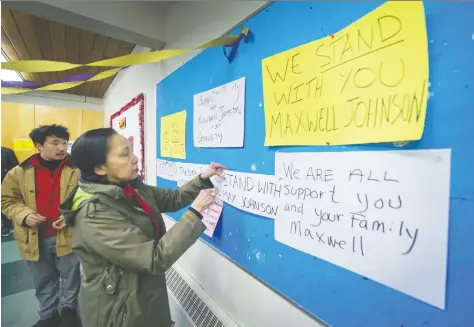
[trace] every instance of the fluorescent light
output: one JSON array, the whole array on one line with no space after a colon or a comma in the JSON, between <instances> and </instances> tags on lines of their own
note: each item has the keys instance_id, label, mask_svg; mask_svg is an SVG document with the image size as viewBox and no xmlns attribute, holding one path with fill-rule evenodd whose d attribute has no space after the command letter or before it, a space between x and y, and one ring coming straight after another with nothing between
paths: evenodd
<instances>
[{"instance_id":1,"label":"fluorescent light","mask_svg":"<svg viewBox=\"0 0 474 327\"><path fill-rule=\"evenodd\" d=\"M2 81L16 81L21 82L24 80L23 79L19 73L15 71L11 70L5 70L1 69L0 73L1 77L0 75ZM0 53L0 56L1 62L6 62L8 61L5 56L2 50Z\"/></svg>"}]
</instances>

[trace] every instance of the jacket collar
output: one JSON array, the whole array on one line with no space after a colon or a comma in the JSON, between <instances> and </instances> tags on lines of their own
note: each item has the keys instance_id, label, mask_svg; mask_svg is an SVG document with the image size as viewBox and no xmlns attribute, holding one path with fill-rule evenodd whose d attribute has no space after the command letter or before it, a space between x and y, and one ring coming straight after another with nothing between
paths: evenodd
<instances>
[{"instance_id":1,"label":"jacket collar","mask_svg":"<svg viewBox=\"0 0 474 327\"><path fill-rule=\"evenodd\" d=\"M34 162L37 161L39 154L40 153L36 153L25 160L21 163L18 165L22 168L26 170L31 168L34 167ZM71 168L75 168L72 162L70 155L68 154L64 160L63 158L64 164L64 166L67 166Z\"/></svg>"},{"instance_id":2,"label":"jacket collar","mask_svg":"<svg viewBox=\"0 0 474 327\"><path fill-rule=\"evenodd\" d=\"M130 184L135 188L139 189L142 185L140 177L135 181L128 183L124 183L119 185L110 183L96 183L88 181L81 177L79 185L85 192L93 195L98 194L102 194L115 199L116 200L127 198L123 192L123 187L128 184Z\"/></svg>"}]
</instances>

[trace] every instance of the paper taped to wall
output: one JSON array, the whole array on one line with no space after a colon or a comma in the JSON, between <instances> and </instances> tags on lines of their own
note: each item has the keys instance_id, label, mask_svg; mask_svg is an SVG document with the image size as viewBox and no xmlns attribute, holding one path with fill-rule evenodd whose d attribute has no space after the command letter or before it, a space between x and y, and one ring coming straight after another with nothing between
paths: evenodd
<instances>
[{"instance_id":1,"label":"paper taped to wall","mask_svg":"<svg viewBox=\"0 0 474 327\"><path fill-rule=\"evenodd\" d=\"M13 139L13 150L16 151L34 151L35 147L31 139Z\"/></svg>"},{"instance_id":2,"label":"paper taped to wall","mask_svg":"<svg viewBox=\"0 0 474 327\"><path fill-rule=\"evenodd\" d=\"M178 187L180 187L202 172L209 165L199 164L187 163L168 161L170 160L157 159L157 176L167 180L176 181Z\"/></svg>"},{"instance_id":3,"label":"paper taped to wall","mask_svg":"<svg viewBox=\"0 0 474 327\"><path fill-rule=\"evenodd\" d=\"M172 114L161 118L160 138L160 142L161 156L165 157L182 159L186 159L186 148L185 144L186 136L186 110Z\"/></svg>"},{"instance_id":4,"label":"paper taped to wall","mask_svg":"<svg viewBox=\"0 0 474 327\"><path fill-rule=\"evenodd\" d=\"M423 1L388 1L354 23L334 34L266 58L262 62L266 135L265 142L266 146L291 145L353 144L417 140L421 138L424 127L428 90L428 46Z\"/></svg>"},{"instance_id":5,"label":"paper taped to wall","mask_svg":"<svg viewBox=\"0 0 474 327\"><path fill-rule=\"evenodd\" d=\"M309 182L316 191L334 190L333 197L319 197L316 206L307 211L304 201L301 210L305 210L304 218L295 216L289 219L275 220L275 239L284 244L355 272L442 309L445 305L448 235L450 168L450 150L415 150L411 151L313 153L276 153L275 164L275 174L288 180Z\"/></svg>"},{"instance_id":6,"label":"paper taped to wall","mask_svg":"<svg viewBox=\"0 0 474 327\"><path fill-rule=\"evenodd\" d=\"M194 95L194 108L193 112L194 118L193 131L194 147L242 147L244 140L244 131L245 79L244 77L237 80L207 91Z\"/></svg>"},{"instance_id":7,"label":"paper taped to wall","mask_svg":"<svg viewBox=\"0 0 474 327\"><path fill-rule=\"evenodd\" d=\"M203 232L208 236L212 238L216 227L221 215L223 208L223 201L219 199L215 198L213 202L210 207L203 212L202 213L203 217L202 221L206 225L207 229Z\"/></svg>"},{"instance_id":8,"label":"paper taped to wall","mask_svg":"<svg viewBox=\"0 0 474 327\"><path fill-rule=\"evenodd\" d=\"M348 152L324 153L276 153L275 175L269 175L224 171L224 179L216 177L213 181L218 199L243 211L275 220L275 239L282 243L372 279L442 309L445 305L449 208L450 150L412 150L404 151ZM170 162L158 159L158 175L166 179L184 182L197 175L206 165Z\"/></svg>"}]
</instances>

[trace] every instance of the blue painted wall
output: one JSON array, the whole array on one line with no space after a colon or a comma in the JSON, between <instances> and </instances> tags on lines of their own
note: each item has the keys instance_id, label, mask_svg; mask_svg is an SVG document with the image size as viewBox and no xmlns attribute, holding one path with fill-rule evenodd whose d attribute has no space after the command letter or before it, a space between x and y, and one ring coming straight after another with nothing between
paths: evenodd
<instances>
[{"instance_id":1,"label":"blue painted wall","mask_svg":"<svg viewBox=\"0 0 474 327\"><path fill-rule=\"evenodd\" d=\"M429 46L430 76L430 95L424 134L421 141L410 144L404 148L428 149L435 148L452 148L452 167L447 294L447 309L443 311L361 276L274 241L273 221L245 213L226 205L213 239L203 236L204 240L249 272L269 285L309 312L334 326L375 327L406 326L469 327L474 325L474 184L474 3L425 2L425 7ZM258 173L274 174L274 151L299 152L308 151L383 150L393 149L392 144L336 147L265 147L261 60L266 57L336 32L382 4L371 2L338 3L322 2L280 2L273 4L245 23L253 33L251 40L240 47L235 61L229 65L220 48L206 50L157 85L157 131L161 117L187 108L187 162L200 163L215 161L224 163L231 169L250 173L254 164ZM193 95L236 79L246 76L245 147L240 149L197 149L193 147L192 118ZM175 183L159 179L160 187L175 187ZM172 215L176 220L181 216L180 212Z\"/></svg>"}]
</instances>

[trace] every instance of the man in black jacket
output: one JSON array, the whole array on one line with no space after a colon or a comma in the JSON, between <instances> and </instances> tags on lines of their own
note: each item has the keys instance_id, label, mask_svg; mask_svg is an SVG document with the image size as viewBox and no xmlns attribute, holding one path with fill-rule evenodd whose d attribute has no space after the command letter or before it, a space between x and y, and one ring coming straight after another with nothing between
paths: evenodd
<instances>
[{"instance_id":1,"label":"man in black jacket","mask_svg":"<svg viewBox=\"0 0 474 327\"><path fill-rule=\"evenodd\" d=\"M2 146L1 149L1 179L2 183L8 172L13 168L19 164L18 160L13 150ZM12 221L10 220L2 213L1 218L2 225L1 228L1 236L9 236L13 230Z\"/></svg>"}]
</instances>

